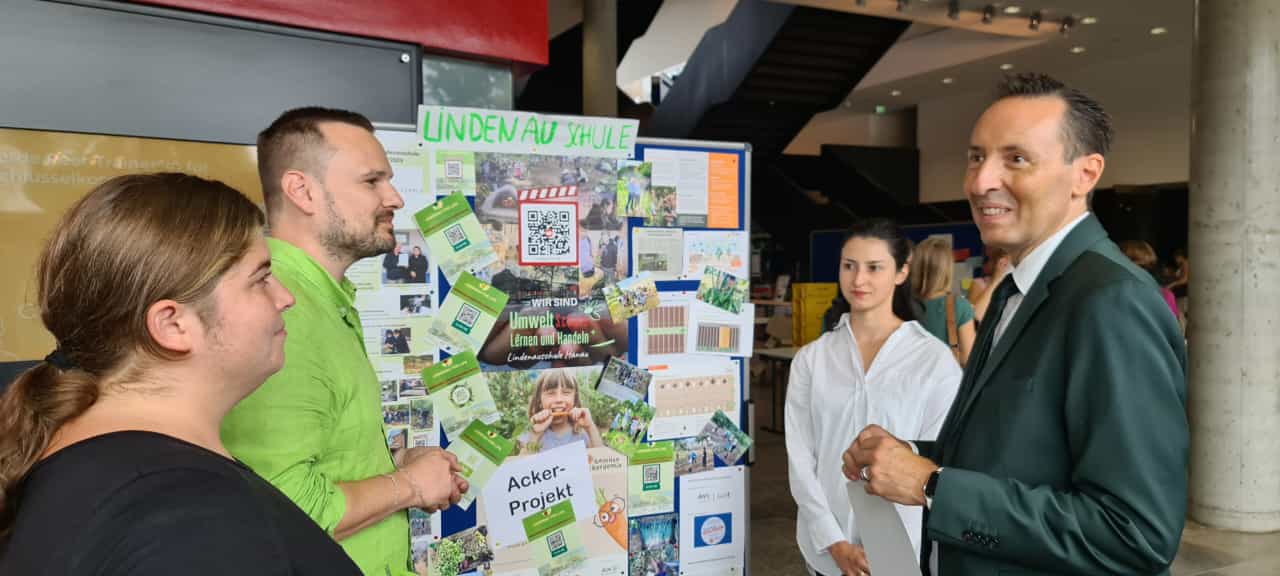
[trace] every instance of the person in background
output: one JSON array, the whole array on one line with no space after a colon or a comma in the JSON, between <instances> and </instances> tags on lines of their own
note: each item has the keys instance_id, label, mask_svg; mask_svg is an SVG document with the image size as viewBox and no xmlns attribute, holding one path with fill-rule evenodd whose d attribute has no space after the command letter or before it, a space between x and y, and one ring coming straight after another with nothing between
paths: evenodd
<instances>
[{"instance_id":1,"label":"person in background","mask_svg":"<svg viewBox=\"0 0 1280 576\"><path fill-rule=\"evenodd\" d=\"M411 574L407 508L416 507L432 512L456 503L467 487L451 454L435 448L404 449L394 461L382 426L380 385L365 350L361 320L355 305L356 288L344 274L355 261L384 254L396 247L392 215L404 202L391 184L392 169L369 121L357 113L312 107L287 111L258 136L258 166L272 238L268 239L274 273L298 301L283 318L290 332L283 368L228 414L222 425L222 438L230 452L284 492L341 545L365 574L397 576Z\"/></svg>"},{"instance_id":2,"label":"person in background","mask_svg":"<svg viewBox=\"0 0 1280 576\"><path fill-rule=\"evenodd\" d=\"M796 539L810 571L827 576L856 576L870 572L860 534L878 527L860 525L850 509L844 477L840 473L841 454L862 428L873 423L907 436L932 438L938 432L960 384L961 369L947 347L914 320L908 281L910 244L897 226L888 220L869 220L855 223L842 247L839 268L839 289L845 303L835 328L799 350L793 362L786 391L785 434L791 492L798 506ZM914 545L918 547L922 516L919 509L898 509Z\"/></svg>"},{"instance_id":3,"label":"person in background","mask_svg":"<svg viewBox=\"0 0 1280 576\"><path fill-rule=\"evenodd\" d=\"M910 278L913 294L924 306L924 314L920 322L932 334L948 344L961 366L966 363L974 342L975 335L974 310L967 300L952 291L954 262L951 241L946 237L932 237L926 239L916 246L912 256Z\"/></svg>"},{"instance_id":4,"label":"person in background","mask_svg":"<svg viewBox=\"0 0 1280 576\"><path fill-rule=\"evenodd\" d=\"M360 573L341 549L283 494L232 458L218 436L222 415L282 366L286 336L282 314L295 300L272 275L260 210L239 192L223 184L181 173L118 176L96 187L64 214L44 249L37 272L37 295L44 325L56 340L54 352L15 379L0 402L0 574L75 575L250 574L355 575Z\"/></svg>"},{"instance_id":5,"label":"person in background","mask_svg":"<svg viewBox=\"0 0 1280 576\"><path fill-rule=\"evenodd\" d=\"M382 266L384 270L384 279L388 281L397 283L406 281L407 270L399 265L399 257L402 251L402 246L397 244L383 256Z\"/></svg>"},{"instance_id":6,"label":"person in background","mask_svg":"<svg viewBox=\"0 0 1280 576\"><path fill-rule=\"evenodd\" d=\"M995 288L1004 278L1011 268L1010 258L1001 248L987 245L982 269L984 273L984 277L974 278L968 292L968 298L974 310L975 325L981 325Z\"/></svg>"},{"instance_id":7,"label":"person in background","mask_svg":"<svg viewBox=\"0 0 1280 576\"><path fill-rule=\"evenodd\" d=\"M1158 258L1153 248L1147 242L1138 240L1130 240L1119 243L1119 249L1137 266L1148 272L1159 287L1161 295L1173 314L1175 319L1182 320L1173 292L1168 288L1161 285L1158 269Z\"/></svg>"},{"instance_id":8,"label":"person in background","mask_svg":"<svg viewBox=\"0 0 1280 576\"><path fill-rule=\"evenodd\" d=\"M1175 249L1172 256L1175 264L1173 280L1167 286L1173 293L1177 305L1184 321L1189 317L1189 307L1188 288L1190 267L1186 252L1182 249Z\"/></svg>"}]
</instances>

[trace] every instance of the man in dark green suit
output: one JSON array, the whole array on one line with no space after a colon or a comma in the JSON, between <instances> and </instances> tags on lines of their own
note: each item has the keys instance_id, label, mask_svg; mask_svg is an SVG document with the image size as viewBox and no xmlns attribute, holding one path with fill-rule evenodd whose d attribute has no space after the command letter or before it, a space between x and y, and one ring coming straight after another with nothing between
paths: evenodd
<instances>
[{"instance_id":1,"label":"man in dark green suit","mask_svg":"<svg viewBox=\"0 0 1280 576\"><path fill-rule=\"evenodd\" d=\"M1111 135L1109 118L1096 102L1044 75L1022 75L1006 79L998 98L976 122L971 139L965 189L984 242L1009 251L1015 266L993 297L958 394L936 442L903 443L875 425L863 430L844 456L845 475L866 480L866 491L901 504L926 506L923 564L941 576L1001 574L1168 574L1183 530L1187 487L1186 355L1184 340L1149 274L1135 267L1110 240L1088 208L1088 197L1102 174Z\"/></svg>"}]
</instances>

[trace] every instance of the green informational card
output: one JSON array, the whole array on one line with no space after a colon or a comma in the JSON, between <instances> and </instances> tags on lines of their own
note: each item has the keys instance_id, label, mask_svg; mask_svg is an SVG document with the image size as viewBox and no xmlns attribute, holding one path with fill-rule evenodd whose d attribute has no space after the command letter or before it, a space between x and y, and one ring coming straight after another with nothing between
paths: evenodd
<instances>
[{"instance_id":1,"label":"green informational card","mask_svg":"<svg viewBox=\"0 0 1280 576\"><path fill-rule=\"evenodd\" d=\"M539 576L552 576L560 574L583 562L586 556L581 533L577 525L571 501L565 500L557 504L523 519L523 523L529 544L533 549L534 560L538 567Z\"/></svg>"},{"instance_id":2,"label":"green informational card","mask_svg":"<svg viewBox=\"0 0 1280 576\"><path fill-rule=\"evenodd\" d=\"M467 272L463 272L453 285L433 320L429 330L432 335L458 350L480 350L507 303L508 295L476 278Z\"/></svg>"},{"instance_id":3,"label":"green informational card","mask_svg":"<svg viewBox=\"0 0 1280 576\"><path fill-rule=\"evenodd\" d=\"M470 204L462 193L453 193L415 213L414 217L422 233L429 252L449 282L454 284L462 273L482 269L496 262L497 256L484 230L481 226Z\"/></svg>"},{"instance_id":4,"label":"green informational card","mask_svg":"<svg viewBox=\"0 0 1280 576\"><path fill-rule=\"evenodd\" d=\"M478 420L473 420L449 446L447 450L455 455L462 469L460 473L469 483L468 491L464 494L457 505L463 509L467 509L481 492L492 475L514 449L513 443L502 437L496 429Z\"/></svg>"},{"instance_id":5,"label":"green informational card","mask_svg":"<svg viewBox=\"0 0 1280 576\"><path fill-rule=\"evenodd\" d=\"M639 446L631 452L628 473L629 507L628 512L629 516L638 516L674 512L674 444L670 441L663 441Z\"/></svg>"},{"instance_id":6,"label":"green informational card","mask_svg":"<svg viewBox=\"0 0 1280 576\"><path fill-rule=\"evenodd\" d=\"M473 352L466 351L423 369L422 379L443 431L453 441L474 419L490 425L500 419L501 415Z\"/></svg>"}]
</instances>

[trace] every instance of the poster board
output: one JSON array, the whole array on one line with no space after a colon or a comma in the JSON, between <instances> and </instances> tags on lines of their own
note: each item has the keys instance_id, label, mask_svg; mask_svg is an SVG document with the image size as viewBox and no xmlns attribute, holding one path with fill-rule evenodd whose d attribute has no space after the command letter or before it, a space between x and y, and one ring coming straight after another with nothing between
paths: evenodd
<instances>
[{"instance_id":1,"label":"poster board","mask_svg":"<svg viewBox=\"0 0 1280 576\"><path fill-rule=\"evenodd\" d=\"M539 552L550 537L540 532L520 543L512 515L531 506L554 508L555 500L577 487L561 467L531 464L561 449L535 437L531 410L541 382L555 374L576 382L576 399L600 428L601 446L587 436L595 509L589 518L575 505L576 516L563 527L574 535L558 541L586 559L558 573L592 575L637 574L643 562L665 562L673 570L679 563L683 520L679 476L668 485L670 508L640 517L626 514L635 478L646 478L643 470L629 464L631 451L649 444L654 428L626 428L627 416L644 412L658 423L676 424L676 408L654 403L657 386L684 384L679 374L657 377L639 401L624 401L594 389L611 357L639 366L643 327L654 310L618 320L612 315L638 312L605 297L606 288L652 281L659 299L670 298L702 313L684 319L708 318L702 332L687 329L680 337L682 349L706 351L679 355L687 362L728 366L727 379L699 408L720 407L738 428L749 432L749 334L733 332L735 315L695 300L703 274L688 272L714 264L748 278L749 243L736 261L723 253L736 242L722 233L749 234L750 149L744 144L635 139L633 121L423 106L408 165L421 169L423 195L412 199L397 182L407 206L396 215L398 235L401 219L451 194L465 197L496 256L495 263L469 272L509 297L484 345L474 350L497 413L490 425L516 447L488 482L515 482L503 498L493 485L467 509L454 507L432 516L429 528L415 532L415 561L421 552L430 573L537 574L551 569ZM419 389L403 358L416 357L414 368L449 360L463 350L417 337L422 320L400 316L388 321L371 321L362 310L366 334L398 328L409 333L409 352L383 353L380 341L369 349L380 378L401 381L388 387L387 407L405 402L389 392ZM697 471L718 471L734 489L734 505L746 506L747 455L734 454L732 463L714 458L709 444L701 452L688 449L705 422L685 419L683 437L671 438L671 455L703 458ZM734 573L746 572L749 512L745 510L719 516L701 513L697 523L709 523L699 547L724 545ZM530 219L543 222L577 221L570 231L556 225L553 235L569 234L577 264L528 251ZM370 301L392 302L404 288L388 281L382 264L395 265L381 257L355 264ZM671 184L663 194L684 201L661 222L648 209L658 205L650 189L635 196L652 172L637 172L635 162L659 162L659 181ZM432 309L437 314L454 289L429 253ZM665 252L671 277L639 270L636 246ZM406 437L428 436L448 448L455 440L437 428L427 436L411 426ZM651 524L669 539L644 541L641 526ZM710 251L691 260L684 257L687 240ZM733 348L735 338L747 338L748 346ZM663 258L646 257L646 268ZM561 346L547 351L547 338Z\"/></svg>"}]
</instances>

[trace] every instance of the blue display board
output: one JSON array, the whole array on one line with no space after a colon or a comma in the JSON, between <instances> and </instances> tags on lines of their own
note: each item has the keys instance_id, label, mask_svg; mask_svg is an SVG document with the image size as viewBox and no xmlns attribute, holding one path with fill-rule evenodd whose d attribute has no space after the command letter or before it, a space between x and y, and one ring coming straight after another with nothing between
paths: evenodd
<instances>
[{"instance_id":1,"label":"blue display board","mask_svg":"<svg viewBox=\"0 0 1280 576\"><path fill-rule=\"evenodd\" d=\"M708 230L738 230L749 234L750 208L750 170L751 154L749 144L639 139L633 155L633 160L642 161L655 150L735 155L737 159L737 189L736 194L737 224L735 228L682 227L685 231ZM736 415L738 427L750 434L753 429L748 362L748 357L737 357L732 360L737 364L740 386L739 394L740 402ZM453 506L442 513L442 536L448 536L477 526L477 504L465 510ZM740 496L744 504L740 527L726 526L726 534L732 534L732 539L740 539L745 545L742 565L734 567L741 573L746 573L749 549L749 496L745 491ZM640 324L637 316L627 322L628 341L627 360L633 364L639 361ZM617 257L631 263L635 248L634 231L646 227L645 218L630 217L625 220L628 237L625 254L620 252ZM656 282L659 293L692 292L697 290L700 281L694 279ZM488 200L478 195L468 198L481 220ZM450 291L450 285L441 273L437 273L439 300L443 301ZM752 449L737 462L729 463L716 459L717 466L749 465L754 453ZM676 477L675 512L678 519L681 509L679 498L681 477ZM442 434L441 445L447 448L451 439ZM477 172L483 172L482 160L476 159ZM567 170L570 180L577 168L571 165ZM486 367L485 372L503 371L501 368ZM628 520L658 516L635 515ZM744 475L744 490L749 478L749 470ZM749 241L747 253L742 256L749 262ZM722 517L717 526L726 523ZM631 269L629 275L634 276L637 272Z\"/></svg>"}]
</instances>

